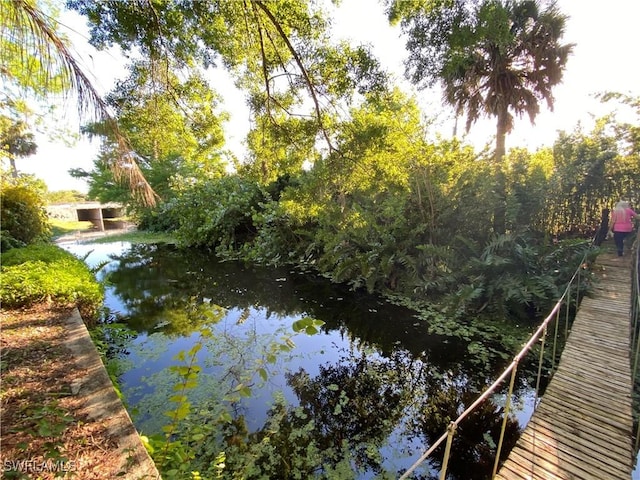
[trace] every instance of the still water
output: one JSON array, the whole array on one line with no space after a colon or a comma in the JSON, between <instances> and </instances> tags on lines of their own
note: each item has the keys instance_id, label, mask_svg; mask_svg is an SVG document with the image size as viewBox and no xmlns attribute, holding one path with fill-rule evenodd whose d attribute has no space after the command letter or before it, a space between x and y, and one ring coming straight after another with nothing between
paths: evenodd
<instances>
[{"instance_id":1,"label":"still water","mask_svg":"<svg viewBox=\"0 0 640 480\"><path fill-rule=\"evenodd\" d=\"M462 341L428 333L428 326L418 320L410 310L387 303L381 298L348 289L317 276L300 274L289 269L248 266L238 262L221 262L207 253L161 245L135 245L119 242L104 244L64 244L60 246L85 259L90 266L105 265L97 274L107 284L105 305L111 313L110 318L127 325L128 330L112 337L112 355L119 359L121 391L138 430L147 435L160 433L169 420L165 412L175 407L169 400L180 381L174 366L196 365L200 370L196 387L187 392L196 422L200 422L206 439L215 438L219 445L233 437L242 437L245 442L256 442L269 436L278 455L299 457L303 443L307 456L311 446L322 461L315 471L327 472L327 465L349 464L356 478L393 478L404 471L446 430L447 423L465 409L504 367L504 360L480 369ZM500 427L504 395L498 395L462 425L455 439L449 479L488 479ZM517 409L508 423L506 447L512 446L520 426L528 421L535 396L522 378L514 402ZM440 453L420 467L415 478L432 478L440 468ZM284 426L301 433L297 440L283 441L275 432ZM214 425L228 425L224 432Z\"/></svg>"}]
</instances>

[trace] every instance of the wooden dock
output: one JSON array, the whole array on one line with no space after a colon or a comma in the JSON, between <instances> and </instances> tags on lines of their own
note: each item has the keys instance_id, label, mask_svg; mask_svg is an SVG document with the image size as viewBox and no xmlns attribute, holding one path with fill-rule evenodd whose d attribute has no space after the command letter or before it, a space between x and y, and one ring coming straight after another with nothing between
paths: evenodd
<instances>
[{"instance_id":1,"label":"wooden dock","mask_svg":"<svg viewBox=\"0 0 640 480\"><path fill-rule=\"evenodd\" d=\"M597 258L596 273L598 279L593 296L582 301L560 361L559 366L530 421L495 478L502 480L570 479L575 480L630 480L634 462L632 439L632 387L630 361L630 290L631 278L629 257L618 258L614 253L602 253Z\"/></svg>"}]
</instances>

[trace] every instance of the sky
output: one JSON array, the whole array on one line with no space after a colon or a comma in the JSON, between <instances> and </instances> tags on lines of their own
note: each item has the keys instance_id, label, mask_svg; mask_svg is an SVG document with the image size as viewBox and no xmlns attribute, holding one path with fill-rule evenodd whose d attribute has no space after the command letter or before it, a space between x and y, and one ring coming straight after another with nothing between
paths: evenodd
<instances>
[{"instance_id":1,"label":"sky","mask_svg":"<svg viewBox=\"0 0 640 480\"><path fill-rule=\"evenodd\" d=\"M569 17L563 42L575 44L573 55L569 59L562 83L554 88L555 103L553 113L544 107L532 127L528 118L516 119L514 130L507 138L507 148L521 146L534 150L540 147L552 145L559 131L572 131L579 122L586 128L590 128L594 119L612 110L610 105L603 105L592 96L597 92L614 91L640 96L640 64L636 50L640 43L640 29L636 20L640 17L640 1L634 0L557 0L557 6ZM379 0L343 0L336 11L333 29L337 37L354 40L359 43L368 43L386 68L393 72L404 90L416 95L426 115L432 118L437 115L439 120L435 125L445 137L450 136L453 130L453 118L441 104L439 92L417 92L402 78L405 49L399 28L390 28ZM23 173L32 173L46 182L50 191L74 189L87 192L86 182L68 176L69 168L91 169L99 146L97 141L80 140L71 148L60 142L48 142L44 136L38 135L38 154L17 161L18 170ZM106 94L114 85L117 79L126 76L126 66L117 48L107 52L97 52L86 43L87 31L83 17L71 12L63 14L62 21L81 34L68 32L80 60L99 92ZM248 128L249 114L242 96L223 75L215 75L214 86L224 97L223 108L232 114L226 130L228 148L242 157L242 140ZM495 120L491 119L475 123L465 139L479 148L488 143L492 143L495 130ZM57 121L78 132L79 126L73 105L67 105L65 118Z\"/></svg>"}]
</instances>

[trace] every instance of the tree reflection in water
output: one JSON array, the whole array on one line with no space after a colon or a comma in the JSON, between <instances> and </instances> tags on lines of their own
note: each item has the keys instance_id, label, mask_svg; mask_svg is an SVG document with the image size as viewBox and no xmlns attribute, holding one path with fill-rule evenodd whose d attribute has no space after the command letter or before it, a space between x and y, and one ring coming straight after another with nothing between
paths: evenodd
<instances>
[{"instance_id":1,"label":"tree reflection in water","mask_svg":"<svg viewBox=\"0 0 640 480\"><path fill-rule=\"evenodd\" d=\"M162 337L161 343L167 350L165 361L172 356L172 341L183 345L202 324L202 316L192 315L190 305L210 302L226 308L228 313L207 349L214 358L204 358L204 367L228 360L223 372L247 369L255 356L270 357L271 336L290 327L295 320L307 316L326 322L321 333L305 344L306 350L282 357L288 361L304 356L306 361L288 364L288 372L279 379L269 370L269 382L255 382L250 398L223 399L230 386L221 387L220 369L210 368L211 379L201 385L219 390L200 393L201 403L195 406L189 424L182 425L184 432L206 432L206 441L190 442L196 454L192 469L206 472L221 451L225 451L227 471L248 478L396 478L431 444L444 433L449 422L470 405L501 368L503 360L478 371L463 341L429 334L425 325L417 321L410 310L386 304L382 299L334 285L322 278L294 273L286 269L250 267L234 262L220 262L203 252L178 250L172 247L140 245L129 248L113 258L106 270L110 286L108 294L130 327L144 338ZM448 477L462 480L489 478L502 419L501 410L488 401L478 412L464 420L455 436ZM437 452L419 469L415 478L437 478L443 453ZM508 452L519 429L517 421L510 418L503 452ZM258 425L252 407L275 398ZM163 378L162 367L150 366L149 378ZM257 387L280 385L264 396ZM234 381L249 384L243 370ZM521 381L519 396L527 392L526 383ZM164 401L158 397L152 403L162 406ZM231 417L221 415L222 408L231 413ZM245 363L237 363L239 354Z\"/></svg>"},{"instance_id":2,"label":"tree reflection in water","mask_svg":"<svg viewBox=\"0 0 640 480\"><path fill-rule=\"evenodd\" d=\"M325 478L358 478L361 474L369 479L373 473L378 478L396 478L405 469L389 467L389 461L381 453L394 430L400 430L403 438L416 438L417 443L428 446L440 437L450 422L477 398L477 393L464 374L442 376L436 373L436 369L399 353L387 359L377 355L352 353L334 364L323 365L314 378L302 369L287 375L287 380L299 399L299 406L288 406L280 402L273 407L264 428L246 438L243 450L244 455L252 454L261 472L278 472L278 478L297 478L295 474ZM454 438L447 478L477 480L490 478L504 412L491 402L486 402L460 425ZM413 478L438 478L444 447L437 450ZM519 430L518 422L509 417L503 450L503 459L515 443ZM268 455L258 447L266 442L274 447L276 463L272 451ZM239 463L232 468L240 471L247 467ZM352 476L345 476L345 468Z\"/></svg>"}]
</instances>

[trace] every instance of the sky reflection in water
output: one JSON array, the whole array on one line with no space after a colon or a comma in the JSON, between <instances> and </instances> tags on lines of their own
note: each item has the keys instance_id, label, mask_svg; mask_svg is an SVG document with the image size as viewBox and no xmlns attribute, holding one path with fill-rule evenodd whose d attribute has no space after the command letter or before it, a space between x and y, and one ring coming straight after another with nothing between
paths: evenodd
<instances>
[{"instance_id":1,"label":"sky reflection in water","mask_svg":"<svg viewBox=\"0 0 640 480\"><path fill-rule=\"evenodd\" d=\"M136 334L125 346L127 353L123 358L124 372L120 378L122 390L137 427L143 433L157 432L166 420L162 413L169 408L166 399L173 384L166 368L179 363L173 358L179 351L188 351L201 335L186 313L194 302L200 305L209 302L225 308L223 317L213 326L214 336L204 342L204 347L198 354L198 363L211 381L200 380L198 391L192 393L195 402L202 400L223 402L223 396L240 383L251 386L251 395L235 404L235 413L244 415L250 431L264 426L274 394L281 393L290 405L304 404L318 410L319 417L327 418L320 400L298 398L305 390L296 391L291 384L291 372L311 380L311 386L330 396L331 380L338 378L348 385L352 372L363 372L390 378L400 372L395 390L404 390L409 402L390 409L387 413L404 415L391 430L387 430L379 451L385 458L385 467L395 471L409 466L429 441L438 437L443 430L432 418L406 419L435 406L452 409L451 416L473 400L485 383L476 384L465 345L450 339L429 335L409 310L390 305L376 297L353 292L315 276L306 276L281 268L248 267L236 262L220 262L204 253L178 250L170 246L131 245L125 241L105 244L67 244L61 245L93 266L110 261L99 273L99 278L108 280L106 306L123 317ZM294 334L292 323L305 316L326 322L317 335ZM529 419L533 395L530 390L522 387L517 400L521 404L511 430ZM296 347L289 352L280 351L275 363L264 362L267 354L283 342L283 337L291 337ZM480 425L470 436L469 443L481 442L487 426ZM356 381L351 385L354 396L367 388ZM380 399L355 401L373 408ZM265 382L257 372L263 366L269 374ZM471 474L461 466L458 479ZM487 413L493 419L494 406ZM363 472L362 478L369 478L371 473Z\"/></svg>"}]
</instances>

